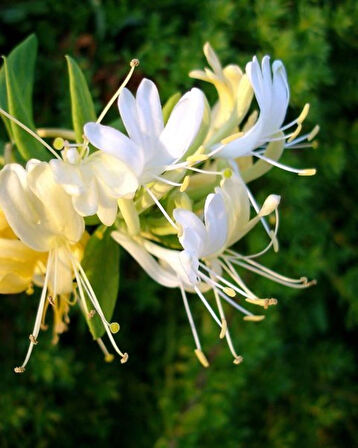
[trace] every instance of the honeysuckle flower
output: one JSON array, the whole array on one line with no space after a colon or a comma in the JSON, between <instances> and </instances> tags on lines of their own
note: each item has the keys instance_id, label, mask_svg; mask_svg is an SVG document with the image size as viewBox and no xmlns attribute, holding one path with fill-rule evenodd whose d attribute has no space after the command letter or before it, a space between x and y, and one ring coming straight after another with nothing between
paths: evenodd
<instances>
[{"instance_id":1,"label":"honeysuckle flower","mask_svg":"<svg viewBox=\"0 0 358 448\"><path fill-rule=\"evenodd\" d=\"M84 125L84 133L89 142L95 147L125 163L135 174L139 185L144 186L155 202L160 206L156 198L146 186L149 183L159 181L175 186L179 185L161 176L165 171L173 169L189 148L199 130L204 111L204 95L199 89L195 88L185 94L175 106L165 126L164 125L161 105L158 90L154 83L145 78L140 84L135 98L128 89L123 89L118 99L118 106L120 114L128 134L127 136L118 130L98 123L91 122Z\"/></svg>"},{"instance_id":2,"label":"honeysuckle flower","mask_svg":"<svg viewBox=\"0 0 358 448\"><path fill-rule=\"evenodd\" d=\"M216 145L212 154L218 157L230 158L235 159L239 157L253 156L273 165L301 175L315 175L315 169L305 169L301 170L288 167L265 155L265 144L282 140L284 147L295 147L305 140L311 141L320 129L316 126L310 133L300 137L298 136L302 128L302 124L309 111L309 105L306 104L301 114L296 119L284 126L282 125L285 118L289 102L289 89L286 72L283 63L276 59L271 66L269 56L263 56L261 67L256 57L246 65L246 73L253 88L260 112L256 123L243 132L239 132L222 140L220 145ZM288 129L297 124L296 130L288 134L283 133Z\"/></svg>"},{"instance_id":3,"label":"honeysuckle flower","mask_svg":"<svg viewBox=\"0 0 358 448\"><path fill-rule=\"evenodd\" d=\"M223 68L219 59L209 43L210 42L206 42L203 48L204 53L208 62L212 69L206 68L203 70L192 70L189 74L190 77L206 81L214 85L218 94L218 101L212 109L210 130L207 136L207 141L211 141L218 132L222 135L223 127L227 132L227 125L230 121L229 129L233 130L238 126L246 114L251 103L253 93L251 85L246 74L244 74L238 65L230 64Z\"/></svg>"},{"instance_id":4,"label":"honeysuckle flower","mask_svg":"<svg viewBox=\"0 0 358 448\"><path fill-rule=\"evenodd\" d=\"M81 156L76 147L67 147L62 152L62 159L53 159L49 162L54 174L56 182L63 186L64 190L72 197L73 206L77 213L82 216L90 216L96 214L102 223L108 226L112 225L117 215L118 205L118 199L123 198L131 198L139 186L134 172L122 161L115 157L102 151L97 151L92 154Z\"/></svg>"},{"instance_id":5,"label":"honeysuckle flower","mask_svg":"<svg viewBox=\"0 0 358 448\"><path fill-rule=\"evenodd\" d=\"M74 252L84 233L84 222L82 217L74 210L71 198L55 180L53 173L48 163L30 159L25 169L17 164L8 164L0 171L0 206L3 211L10 226L18 238L27 246L35 251L48 253L46 268L40 300L33 330L29 337L30 345L23 364L15 369L15 372L23 372L30 358L34 345L36 345L47 300L54 304L58 296L71 293L73 289L73 276L76 280L81 305L87 316L93 311L88 309L85 298L86 294L101 319L114 348L125 362L128 356L119 350L113 338L112 333L118 331L118 324L107 322L93 290Z\"/></svg>"},{"instance_id":6,"label":"honeysuckle flower","mask_svg":"<svg viewBox=\"0 0 358 448\"><path fill-rule=\"evenodd\" d=\"M0 294L14 294L26 291L31 291L33 282L38 266L45 258L42 253L32 250L21 241L17 237L12 230L7 221L3 212L0 209Z\"/></svg>"}]
</instances>

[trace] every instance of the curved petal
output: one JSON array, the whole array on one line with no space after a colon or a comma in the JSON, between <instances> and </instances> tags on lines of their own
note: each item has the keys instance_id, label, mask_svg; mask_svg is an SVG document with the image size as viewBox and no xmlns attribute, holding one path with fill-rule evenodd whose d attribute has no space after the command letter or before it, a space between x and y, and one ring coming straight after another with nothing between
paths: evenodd
<instances>
[{"instance_id":1,"label":"curved petal","mask_svg":"<svg viewBox=\"0 0 358 448\"><path fill-rule=\"evenodd\" d=\"M115 241L119 244L132 256L151 278L152 278L158 283L166 287L179 287L179 282L175 273L165 269L140 245L127 236L115 230L111 235Z\"/></svg>"},{"instance_id":2,"label":"curved petal","mask_svg":"<svg viewBox=\"0 0 358 448\"><path fill-rule=\"evenodd\" d=\"M208 238L207 239L207 243L201 256L203 257L213 255L225 248L225 241L227 240L228 226L228 219L224 201L221 195L217 193L215 194L209 194L206 200L204 209L205 223Z\"/></svg>"},{"instance_id":3,"label":"curved petal","mask_svg":"<svg viewBox=\"0 0 358 448\"><path fill-rule=\"evenodd\" d=\"M207 243L207 233L204 225L202 221L191 211L183 209L178 208L173 211L173 216L177 223L181 226L182 232L181 236L179 238L180 243L184 249L193 254L195 254L199 257L201 257Z\"/></svg>"},{"instance_id":4,"label":"curved petal","mask_svg":"<svg viewBox=\"0 0 358 448\"><path fill-rule=\"evenodd\" d=\"M175 106L163 131L160 136L160 140L166 148L168 153L174 158L172 159L180 158L188 149L197 134L201 124L204 111L204 95L201 90L194 88L189 92L187 92Z\"/></svg>"},{"instance_id":5,"label":"curved petal","mask_svg":"<svg viewBox=\"0 0 358 448\"><path fill-rule=\"evenodd\" d=\"M84 125L84 132L89 141L97 148L121 160L139 177L143 170L144 162L144 157L143 152L140 147L119 131L111 127L91 122Z\"/></svg>"},{"instance_id":6,"label":"curved petal","mask_svg":"<svg viewBox=\"0 0 358 448\"><path fill-rule=\"evenodd\" d=\"M61 184L67 193L71 195L78 195L82 193L85 189L85 185L82 179L79 171L77 166L67 163L62 160L58 159L52 159L49 163L53 171L54 176L57 183Z\"/></svg>"},{"instance_id":7,"label":"curved petal","mask_svg":"<svg viewBox=\"0 0 358 448\"><path fill-rule=\"evenodd\" d=\"M129 136L137 145L143 147L145 142L144 141L139 124L139 118L137 112L136 100L130 91L125 87L118 98L118 106L121 117L126 129Z\"/></svg>"},{"instance_id":8,"label":"curved petal","mask_svg":"<svg viewBox=\"0 0 358 448\"><path fill-rule=\"evenodd\" d=\"M161 105L158 90L154 83L148 79L143 79L138 88L136 97L137 113L141 131L149 141L149 143L154 144L159 137L164 127L163 117Z\"/></svg>"}]
</instances>

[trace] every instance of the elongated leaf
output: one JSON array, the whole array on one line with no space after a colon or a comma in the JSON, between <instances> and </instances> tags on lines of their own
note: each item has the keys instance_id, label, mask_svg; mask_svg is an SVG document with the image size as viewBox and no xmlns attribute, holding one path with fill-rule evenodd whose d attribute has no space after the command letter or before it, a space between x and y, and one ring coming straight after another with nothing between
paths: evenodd
<instances>
[{"instance_id":1,"label":"elongated leaf","mask_svg":"<svg viewBox=\"0 0 358 448\"><path fill-rule=\"evenodd\" d=\"M11 52L8 58L4 58L4 63L0 73L0 104L2 108L6 110L29 128L35 131L35 125L33 119L32 94L33 93L34 73L35 62L37 53L37 36L31 35ZM32 158L38 158L44 160L48 159L49 155L44 147L25 131L16 124L3 117L6 127L11 139L16 145L20 153L25 160Z\"/></svg>"},{"instance_id":2,"label":"elongated leaf","mask_svg":"<svg viewBox=\"0 0 358 448\"><path fill-rule=\"evenodd\" d=\"M84 258L82 264L83 267L100 304L103 312L107 320L111 320L118 295L119 279L119 245L110 237L110 231L107 230L104 234L102 239L98 238L98 233L94 233L89 240L85 250ZM94 339L101 337L106 332L99 316L96 313L93 318L87 320L89 327ZM87 303L90 310L94 308L89 299Z\"/></svg>"},{"instance_id":3,"label":"elongated leaf","mask_svg":"<svg viewBox=\"0 0 358 448\"><path fill-rule=\"evenodd\" d=\"M180 92L176 92L168 99L163 107L163 119L165 124L166 124L173 109L181 97L181 93Z\"/></svg>"},{"instance_id":4,"label":"elongated leaf","mask_svg":"<svg viewBox=\"0 0 358 448\"><path fill-rule=\"evenodd\" d=\"M96 114L92 98L89 91L86 79L82 71L78 65L70 56L66 56L68 67L70 90L71 100L72 120L76 136L76 140L79 144L83 139L83 127L85 123L92 121L96 121Z\"/></svg>"}]
</instances>

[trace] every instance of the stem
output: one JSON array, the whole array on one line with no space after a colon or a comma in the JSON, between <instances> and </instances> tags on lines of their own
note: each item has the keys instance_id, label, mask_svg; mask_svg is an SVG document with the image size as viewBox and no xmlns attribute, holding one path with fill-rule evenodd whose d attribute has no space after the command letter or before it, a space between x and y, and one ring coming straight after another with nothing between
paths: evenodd
<instances>
[{"instance_id":1,"label":"stem","mask_svg":"<svg viewBox=\"0 0 358 448\"><path fill-rule=\"evenodd\" d=\"M71 140L75 141L76 139L75 133L74 131L69 129L49 128L39 128L38 130L37 128L37 133L40 137L45 138L50 138L61 137L67 140Z\"/></svg>"}]
</instances>

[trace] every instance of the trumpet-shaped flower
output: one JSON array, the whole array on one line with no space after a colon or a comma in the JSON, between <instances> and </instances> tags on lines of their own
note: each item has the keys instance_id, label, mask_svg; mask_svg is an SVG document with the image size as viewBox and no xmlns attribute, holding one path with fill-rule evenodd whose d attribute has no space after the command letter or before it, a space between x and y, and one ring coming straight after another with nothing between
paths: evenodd
<instances>
[{"instance_id":1,"label":"trumpet-shaped flower","mask_svg":"<svg viewBox=\"0 0 358 448\"><path fill-rule=\"evenodd\" d=\"M36 345L47 300L54 304L58 295L67 294L73 292L73 278L75 276L83 310L89 315L90 312L87 307L85 297L86 293L94 308L101 318L112 344L125 362L127 355L122 353L115 344L111 332L118 324L113 325L107 322L91 286L78 260L73 253L84 232L84 221L73 208L71 198L55 180L49 164L35 160L29 160L26 169L17 164L6 165L0 173L0 206L4 213L9 224L16 235L24 244L35 251L48 253L45 277L33 331L29 336L30 342L29 348L23 364L14 371L23 372L32 352L34 345Z\"/></svg>"},{"instance_id":2,"label":"trumpet-shaped flower","mask_svg":"<svg viewBox=\"0 0 358 448\"><path fill-rule=\"evenodd\" d=\"M211 138L231 121L232 130L239 124L246 114L251 103L253 94L251 85L246 74L244 74L238 65L231 64L223 68L219 59L210 44L206 42L203 48L204 53L209 64L212 69L206 68L203 70L194 70L189 73L190 77L206 81L214 85L218 94L218 101L212 109L211 118L211 127L207 137L210 142Z\"/></svg>"},{"instance_id":3,"label":"trumpet-shaped flower","mask_svg":"<svg viewBox=\"0 0 358 448\"><path fill-rule=\"evenodd\" d=\"M257 321L264 319L263 315L255 315L237 303L233 298L237 294L245 297L246 301L266 308L278 302L274 298L259 298L246 286L234 266L237 265L288 286L300 288L309 286L307 279L293 279L277 274L253 260L258 254L251 256L244 256L231 250L230 246L238 241L257 224L262 216L268 215L275 211L278 220L277 208L280 198L274 194L269 196L256 217L250 219L250 203L245 186L240 178L235 175L228 179L224 180L221 187L207 197L203 213L204 221L191 211L183 209L174 209L174 217L180 227L179 239L183 248L182 252L164 248L152 242L139 238L134 240L119 232L113 232L113 238L132 255L151 277L164 286L180 288L185 307L193 334L196 346L195 352L202 364L207 367L208 362L203 352L191 312L186 292L195 292L221 329L220 337L225 338L234 357L234 363L238 364L241 360L234 347L228 330L222 299L244 314L244 320ZM209 289L213 290L219 315L215 312L203 293ZM224 278L225 273L231 280ZM270 247L271 242L265 251Z\"/></svg>"},{"instance_id":4,"label":"trumpet-shaped flower","mask_svg":"<svg viewBox=\"0 0 358 448\"><path fill-rule=\"evenodd\" d=\"M204 95L199 89L195 88L185 94L175 106L166 125L164 126L162 111L158 91L154 83L145 78L139 85L136 98L127 89L123 89L118 101L119 112L128 133L128 137L114 128L96 123L87 123L84 128L85 135L92 145L124 162L136 175L139 185L144 185L157 180L160 175L170 166L176 163L183 156L190 146L200 127L204 110Z\"/></svg>"}]
</instances>

